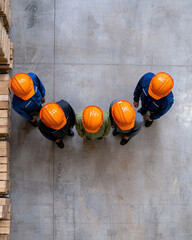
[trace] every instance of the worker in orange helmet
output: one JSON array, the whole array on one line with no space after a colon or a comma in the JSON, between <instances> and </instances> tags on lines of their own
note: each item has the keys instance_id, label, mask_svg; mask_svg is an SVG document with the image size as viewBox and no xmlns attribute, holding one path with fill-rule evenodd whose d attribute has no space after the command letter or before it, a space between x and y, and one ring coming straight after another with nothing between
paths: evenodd
<instances>
[{"instance_id":1,"label":"worker in orange helmet","mask_svg":"<svg viewBox=\"0 0 192 240\"><path fill-rule=\"evenodd\" d=\"M74 132L72 130L75 124L75 113L73 109L67 101L61 100L59 102L55 103L49 103L43 106L43 107L40 112L40 120L38 124L38 127L41 133L48 139L55 142L59 148L64 148L63 138L67 135L72 136L74 136Z\"/></svg>"},{"instance_id":2,"label":"worker in orange helmet","mask_svg":"<svg viewBox=\"0 0 192 240\"><path fill-rule=\"evenodd\" d=\"M45 89L42 83L38 77L38 76L33 73L19 73L15 75L11 78L10 84L11 90L12 90L14 94L12 102L12 106L15 111L30 122L32 126L37 127L37 119L39 112L42 107L42 103L46 102L45 101Z\"/></svg>"},{"instance_id":3,"label":"worker in orange helmet","mask_svg":"<svg viewBox=\"0 0 192 240\"><path fill-rule=\"evenodd\" d=\"M129 140L135 136L140 132L143 121L143 117L139 112L135 113L135 111L131 103L126 100L113 100L110 106L109 111L109 115L111 120L112 128L114 128L113 133L114 137L115 136L119 134L122 134L123 136L120 142L121 146L127 144Z\"/></svg>"},{"instance_id":4,"label":"worker in orange helmet","mask_svg":"<svg viewBox=\"0 0 192 240\"><path fill-rule=\"evenodd\" d=\"M148 72L150 73L145 74L139 81L135 89L134 94L134 101L133 103L136 108L139 106L139 100L141 96L141 105L142 105L138 112L139 112L143 115L145 115L149 110L150 114L150 115L146 117L146 119L145 126L148 127L152 125L153 121L158 119L168 112L172 106L174 102L174 97L172 91L174 84L172 77L168 74L164 72L157 73L156 76L154 73Z\"/></svg>"},{"instance_id":5,"label":"worker in orange helmet","mask_svg":"<svg viewBox=\"0 0 192 240\"><path fill-rule=\"evenodd\" d=\"M88 139L94 140L97 139L101 139L109 133L111 128L111 124L110 120L109 115L107 112L103 112L99 107L92 105L90 105L85 108L83 112L82 111L77 114L76 117L76 129L80 137L84 138L85 140Z\"/></svg>"}]
</instances>

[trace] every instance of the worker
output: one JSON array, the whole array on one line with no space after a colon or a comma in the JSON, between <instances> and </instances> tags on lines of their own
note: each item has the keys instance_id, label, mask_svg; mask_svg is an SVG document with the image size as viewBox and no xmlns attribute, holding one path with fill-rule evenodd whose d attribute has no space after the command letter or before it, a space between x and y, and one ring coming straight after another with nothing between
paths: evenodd
<instances>
[{"instance_id":1,"label":"worker","mask_svg":"<svg viewBox=\"0 0 192 240\"><path fill-rule=\"evenodd\" d=\"M77 114L76 117L76 129L80 137L84 138L86 141L86 139L90 140L101 139L109 133L111 128L111 124L110 120L109 115L107 112L103 112L99 107L92 105L90 105L85 108L83 112L82 111Z\"/></svg>"},{"instance_id":2,"label":"worker","mask_svg":"<svg viewBox=\"0 0 192 240\"><path fill-rule=\"evenodd\" d=\"M136 108L139 106L139 99L141 96L141 105L142 105L139 111L142 115L145 115L149 110L150 114L150 115L145 117L147 118L146 119L145 126L148 127L152 125L153 121L158 119L168 112L172 106L174 99L172 91L174 84L174 82L172 78L169 74L162 72L155 74L150 72L141 77L135 89L134 94L134 101L133 103Z\"/></svg>"},{"instance_id":3,"label":"worker","mask_svg":"<svg viewBox=\"0 0 192 240\"><path fill-rule=\"evenodd\" d=\"M67 135L70 136L74 136L74 132L72 130L75 124L75 113L73 109L67 101L61 100L56 103L49 103L43 106L43 107L40 112L40 120L38 124L38 127L41 133L48 139L55 142L58 147L60 148L64 148L63 138Z\"/></svg>"},{"instance_id":4,"label":"worker","mask_svg":"<svg viewBox=\"0 0 192 240\"><path fill-rule=\"evenodd\" d=\"M137 135L140 131L142 126L143 121L143 117L140 113L136 112L135 114L135 111L131 103L126 100L113 100L110 106L109 111L109 115L111 120L112 128L114 128L113 133L114 137L115 136L119 134L122 134L123 136L120 142L121 145L124 145L128 143L130 139Z\"/></svg>"},{"instance_id":5,"label":"worker","mask_svg":"<svg viewBox=\"0 0 192 240\"><path fill-rule=\"evenodd\" d=\"M38 77L38 76L33 73L19 73L12 77L12 78L10 82L10 87L14 94L12 102L12 106L14 110L24 118L27 119L32 126L37 127L37 118L42 107L42 103L46 102L45 101L45 89L42 83Z\"/></svg>"}]
</instances>

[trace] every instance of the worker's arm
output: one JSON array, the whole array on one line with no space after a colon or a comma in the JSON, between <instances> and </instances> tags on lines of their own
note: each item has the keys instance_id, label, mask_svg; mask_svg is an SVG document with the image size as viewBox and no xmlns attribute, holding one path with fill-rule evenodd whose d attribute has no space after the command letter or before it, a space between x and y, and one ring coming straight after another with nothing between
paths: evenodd
<instances>
[{"instance_id":1,"label":"worker's arm","mask_svg":"<svg viewBox=\"0 0 192 240\"><path fill-rule=\"evenodd\" d=\"M34 81L38 84L35 84L39 87L38 88L42 95L42 97L45 97L45 88L43 84L37 75L33 73L28 73L28 74L33 80Z\"/></svg>"},{"instance_id":2,"label":"worker's arm","mask_svg":"<svg viewBox=\"0 0 192 240\"><path fill-rule=\"evenodd\" d=\"M70 105L69 103L70 117L70 125L73 126L75 125L75 111L74 110Z\"/></svg>"},{"instance_id":3,"label":"worker's arm","mask_svg":"<svg viewBox=\"0 0 192 240\"><path fill-rule=\"evenodd\" d=\"M83 137L84 133L84 131L82 127L82 122L81 118L82 114L78 113L76 116L75 124L76 130L77 131L79 136L82 137Z\"/></svg>"},{"instance_id":4,"label":"worker's arm","mask_svg":"<svg viewBox=\"0 0 192 240\"><path fill-rule=\"evenodd\" d=\"M135 102L139 102L139 99L142 93L142 83L144 79L145 75L139 80L139 83L138 81L137 85L134 92L134 100Z\"/></svg>"},{"instance_id":5,"label":"worker's arm","mask_svg":"<svg viewBox=\"0 0 192 240\"><path fill-rule=\"evenodd\" d=\"M111 129L111 121L109 117L105 120L105 127L104 136L108 135Z\"/></svg>"},{"instance_id":6,"label":"worker's arm","mask_svg":"<svg viewBox=\"0 0 192 240\"><path fill-rule=\"evenodd\" d=\"M173 104L173 102L169 103L168 104L163 106L158 109L160 110L158 110L154 113L150 115L150 118L152 121L158 119L164 115L169 111Z\"/></svg>"},{"instance_id":7,"label":"worker's arm","mask_svg":"<svg viewBox=\"0 0 192 240\"><path fill-rule=\"evenodd\" d=\"M28 120L29 121L33 120L33 116L32 116L29 114L23 109L18 106L12 105L14 106L12 106L15 111L24 118Z\"/></svg>"}]
</instances>

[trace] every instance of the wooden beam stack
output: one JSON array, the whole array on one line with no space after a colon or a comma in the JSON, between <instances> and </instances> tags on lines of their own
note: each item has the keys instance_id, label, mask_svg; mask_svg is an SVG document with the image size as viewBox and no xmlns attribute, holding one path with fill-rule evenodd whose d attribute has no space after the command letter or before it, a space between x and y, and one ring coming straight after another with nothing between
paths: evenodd
<instances>
[{"instance_id":1,"label":"wooden beam stack","mask_svg":"<svg viewBox=\"0 0 192 240\"><path fill-rule=\"evenodd\" d=\"M10 176L9 168L10 164L9 163L10 149L9 142L7 141L0 141L0 197L0 240L9 239L10 231L10 224L11 210L11 206L10 199L5 197L9 196L8 195L10 190Z\"/></svg>"},{"instance_id":2,"label":"wooden beam stack","mask_svg":"<svg viewBox=\"0 0 192 240\"><path fill-rule=\"evenodd\" d=\"M10 19L11 15L10 6L10 0L0 0L0 240L8 240L10 233L10 225L11 207L10 198L9 200L10 182L10 148L9 144L10 130L11 129L10 124L11 111L10 104L10 91L9 86L10 76L6 71L13 69L13 44L10 40L8 33L10 29Z\"/></svg>"},{"instance_id":3,"label":"wooden beam stack","mask_svg":"<svg viewBox=\"0 0 192 240\"><path fill-rule=\"evenodd\" d=\"M10 187L10 165L9 161L10 155L10 149L9 142L7 141L0 141L0 195L7 194L9 193Z\"/></svg>"},{"instance_id":4,"label":"wooden beam stack","mask_svg":"<svg viewBox=\"0 0 192 240\"><path fill-rule=\"evenodd\" d=\"M10 123L10 115L11 111L10 106L10 92L9 85L10 75L8 74L0 74L0 137L9 137L10 135L10 128L11 130Z\"/></svg>"},{"instance_id":5,"label":"wooden beam stack","mask_svg":"<svg viewBox=\"0 0 192 240\"><path fill-rule=\"evenodd\" d=\"M2 218L0 218L0 240L9 240L10 230L11 213L11 204L8 198L1 198L0 201L0 207L1 209L1 204L2 204L6 211L6 212Z\"/></svg>"},{"instance_id":6,"label":"wooden beam stack","mask_svg":"<svg viewBox=\"0 0 192 240\"><path fill-rule=\"evenodd\" d=\"M0 70L11 70L13 66L13 44L10 40L10 38L3 25L3 22L1 18L0 20Z\"/></svg>"},{"instance_id":7,"label":"wooden beam stack","mask_svg":"<svg viewBox=\"0 0 192 240\"><path fill-rule=\"evenodd\" d=\"M8 0L0 0L0 14L3 20L3 22L4 28L5 28L8 33L10 29L11 16L10 1Z\"/></svg>"}]
</instances>

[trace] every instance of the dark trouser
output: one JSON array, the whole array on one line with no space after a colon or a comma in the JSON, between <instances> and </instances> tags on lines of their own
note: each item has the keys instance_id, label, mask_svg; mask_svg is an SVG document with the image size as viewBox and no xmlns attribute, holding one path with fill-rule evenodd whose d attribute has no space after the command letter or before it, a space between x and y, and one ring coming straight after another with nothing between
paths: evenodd
<instances>
[{"instance_id":1,"label":"dark trouser","mask_svg":"<svg viewBox=\"0 0 192 240\"><path fill-rule=\"evenodd\" d=\"M40 111L42 108L42 104L37 110L29 114L32 116L39 116Z\"/></svg>"},{"instance_id":2,"label":"dark trouser","mask_svg":"<svg viewBox=\"0 0 192 240\"><path fill-rule=\"evenodd\" d=\"M142 106L140 112L142 115L143 115L147 113L148 111L149 110L145 110ZM151 116L155 113L153 112L149 111Z\"/></svg>"},{"instance_id":3,"label":"dark trouser","mask_svg":"<svg viewBox=\"0 0 192 240\"><path fill-rule=\"evenodd\" d=\"M55 142L58 138L58 137L53 136L50 132L50 134L45 131L41 128L39 128L39 129L43 136L50 140ZM63 138L62 137L62 139L63 139Z\"/></svg>"}]
</instances>

